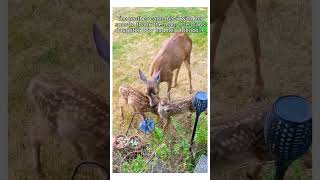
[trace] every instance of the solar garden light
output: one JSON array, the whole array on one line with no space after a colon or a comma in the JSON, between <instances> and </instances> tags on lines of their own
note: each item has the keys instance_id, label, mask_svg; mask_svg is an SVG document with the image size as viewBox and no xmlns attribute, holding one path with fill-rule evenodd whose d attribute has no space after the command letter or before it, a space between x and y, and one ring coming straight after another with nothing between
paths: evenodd
<instances>
[{"instance_id":1,"label":"solar garden light","mask_svg":"<svg viewBox=\"0 0 320 180\"><path fill-rule=\"evenodd\" d=\"M142 116L142 119L139 124L139 130L143 132L144 134L148 134L154 130L155 126L155 125L154 121L150 118L146 118L144 114L138 112L134 112L132 117L128 128L126 134L127 137L128 132L131 127L132 122L135 116L139 114L140 115Z\"/></svg>"},{"instance_id":2,"label":"solar garden light","mask_svg":"<svg viewBox=\"0 0 320 180\"><path fill-rule=\"evenodd\" d=\"M192 147L196 130L198 121L200 114L206 110L207 108L207 94L206 92L198 91L195 95L192 100L192 105L196 111L196 117L194 126L192 136L190 143L190 149L189 149L191 152L191 147Z\"/></svg>"},{"instance_id":3,"label":"solar garden light","mask_svg":"<svg viewBox=\"0 0 320 180\"><path fill-rule=\"evenodd\" d=\"M312 122L311 103L305 99L301 97L297 96L282 96L277 99L273 104L271 112L270 111L266 117L266 120L264 129L265 139L267 145L269 149L274 156L276 161L275 163L276 167L275 180L283 180L286 172L291 163L303 155L307 151L310 146L312 142Z\"/></svg>"}]
</instances>

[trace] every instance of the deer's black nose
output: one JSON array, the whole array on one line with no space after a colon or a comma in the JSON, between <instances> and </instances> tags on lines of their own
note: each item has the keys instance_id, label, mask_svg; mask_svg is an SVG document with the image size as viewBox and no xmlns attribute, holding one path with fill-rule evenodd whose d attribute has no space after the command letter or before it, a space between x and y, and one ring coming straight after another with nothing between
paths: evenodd
<instances>
[{"instance_id":1,"label":"deer's black nose","mask_svg":"<svg viewBox=\"0 0 320 180\"><path fill-rule=\"evenodd\" d=\"M157 113L157 105L153 105L152 107L151 105L151 110L153 113Z\"/></svg>"}]
</instances>

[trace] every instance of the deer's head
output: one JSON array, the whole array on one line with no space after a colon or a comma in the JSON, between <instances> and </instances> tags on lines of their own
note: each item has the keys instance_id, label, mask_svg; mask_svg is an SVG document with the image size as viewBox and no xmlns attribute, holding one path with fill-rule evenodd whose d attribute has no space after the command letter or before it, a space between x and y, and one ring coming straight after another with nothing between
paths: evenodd
<instances>
[{"instance_id":1,"label":"deer's head","mask_svg":"<svg viewBox=\"0 0 320 180\"><path fill-rule=\"evenodd\" d=\"M148 80L140 69L139 70L139 75L140 79L144 82L146 89L146 93L149 99L150 106L153 107L157 106L158 102L155 98L159 93L160 75L160 71L156 72L151 78L152 79Z\"/></svg>"},{"instance_id":2,"label":"deer's head","mask_svg":"<svg viewBox=\"0 0 320 180\"><path fill-rule=\"evenodd\" d=\"M170 109L170 92L168 92L166 96L161 98L159 98L154 95L153 94L153 98L158 100L159 104L158 102L158 113L161 114L165 113L165 114L169 113Z\"/></svg>"}]
</instances>

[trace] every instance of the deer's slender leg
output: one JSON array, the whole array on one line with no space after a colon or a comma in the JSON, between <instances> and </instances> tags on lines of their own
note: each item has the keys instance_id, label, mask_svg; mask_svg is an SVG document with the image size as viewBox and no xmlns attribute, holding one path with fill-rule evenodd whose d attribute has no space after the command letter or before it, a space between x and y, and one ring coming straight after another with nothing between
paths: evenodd
<instances>
[{"instance_id":1,"label":"deer's slender leg","mask_svg":"<svg viewBox=\"0 0 320 180\"><path fill-rule=\"evenodd\" d=\"M254 68L255 72L254 78L254 95L257 99L258 101L261 97L264 86L264 82L261 73L260 64L261 52L259 36L257 21L257 4L256 0L239 0L238 3L241 10L248 26L249 35L250 37L251 43L253 47L255 58Z\"/></svg>"},{"instance_id":2,"label":"deer's slender leg","mask_svg":"<svg viewBox=\"0 0 320 180\"><path fill-rule=\"evenodd\" d=\"M31 140L32 142L32 151L33 155L34 167L33 167L38 175L42 176L43 177L45 176L43 172L41 164L40 157L41 142L39 141L35 138Z\"/></svg>"},{"instance_id":3,"label":"deer's slender leg","mask_svg":"<svg viewBox=\"0 0 320 180\"><path fill-rule=\"evenodd\" d=\"M159 124L159 128L160 127L162 126L163 128L163 120L158 114L156 118L156 119Z\"/></svg>"},{"instance_id":4,"label":"deer's slender leg","mask_svg":"<svg viewBox=\"0 0 320 180\"><path fill-rule=\"evenodd\" d=\"M169 124L170 124L171 118L169 117L165 119L167 120L166 121L163 127L163 132L165 133L167 129Z\"/></svg>"},{"instance_id":5,"label":"deer's slender leg","mask_svg":"<svg viewBox=\"0 0 320 180\"><path fill-rule=\"evenodd\" d=\"M189 81L189 93L191 94L193 90L192 85L191 71L190 60L190 56L188 56L184 59L186 60L184 61L188 71Z\"/></svg>"},{"instance_id":6,"label":"deer's slender leg","mask_svg":"<svg viewBox=\"0 0 320 180\"><path fill-rule=\"evenodd\" d=\"M39 117L39 115L38 113L35 117L35 126L33 126L30 130L30 139L32 148L33 160L34 164L32 165L35 167L33 167L37 174L41 177L45 177L45 175L43 172L42 166L41 164L40 155L41 145L45 142L47 137L50 135L50 131L48 126L44 126L41 122L45 122Z\"/></svg>"},{"instance_id":7,"label":"deer's slender leg","mask_svg":"<svg viewBox=\"0 0 320 180\"><path fill-rule=\"evenodd\" d=\"M172 85L172 80L173 76L172 78L173 75L171 73L171 78L169 79L167 83L168 83L167 93L168 92L170 92Z\"/></svg>"},{"instance_id":8,"label":"deer's slender leg","mask_svg":"<svg viewBox=\"0 0 320 180\"><path fill-rule=\"evenodd\" d=\"M176 87L177 86L177 82L178 76L180 69L181 66L176 70L174 83L172 87Z\"/></svg>"},{"instance_id":9,"label":"deer's slender leg","mask_svg":"<svg viewBox=\"0 0 320 180\"><path fill-rule=\"evenodd\" d=\"M218 43L221 35L221 31L225 20L225 16L224 16L217 18L215 21L215 25L213 29L213 37L212 35L213 41L213 50L211 52L212 54L211 59L212 57L211 64L211 69L215 68L214 67L215 60L217 47L218 47Z\"/></svg>"},{"instance_id":10,"label":"deer's slender leg","mask_svg":"<svg viewBox=\"0 0 320 180\"><path fill-rule=\"evenodd\" d=\"M120 110L122 121L124 121L123 107L121 104L120 109Z\"/></svg>"}]
</instances>

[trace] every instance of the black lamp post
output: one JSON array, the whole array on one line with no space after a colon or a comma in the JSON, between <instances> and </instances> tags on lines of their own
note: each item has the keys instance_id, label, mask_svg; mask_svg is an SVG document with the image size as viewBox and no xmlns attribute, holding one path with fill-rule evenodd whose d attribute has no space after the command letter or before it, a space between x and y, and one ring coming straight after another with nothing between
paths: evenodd
<instances>
[{"instance_id":1,"label":"black lamp post","mask_svg":"<svg viewBox=\"0 0 320 180\"><path fill-rule=\"evenodd\" d=\"M284 96L278 98L274 103L271 111L266 118L264 133L267 146L274 156L276 160L276 167L275 180L283 180L286 172L291 163L303 155L307 151L310 146L312 142L312 122L311 103L305 99L301 97L297 96Z\"/></svg>"},{"instance_id":2,"label":"black lamp post","mask_svg":"<svg viewBox=\"0 0 320 180\"><path fill-rule=\"evenodd\" d=\"M198 121L200 114L206 110L207 108L207 100L208 102L207 94L206 92L198 91L193 98L192 102L192 106L195 108L196 112L196 117L194 126L192 136L190 143L190 147L189 149L191 152L191 147L192 147L196 130Z\"/></svg>"}]
</instances>

